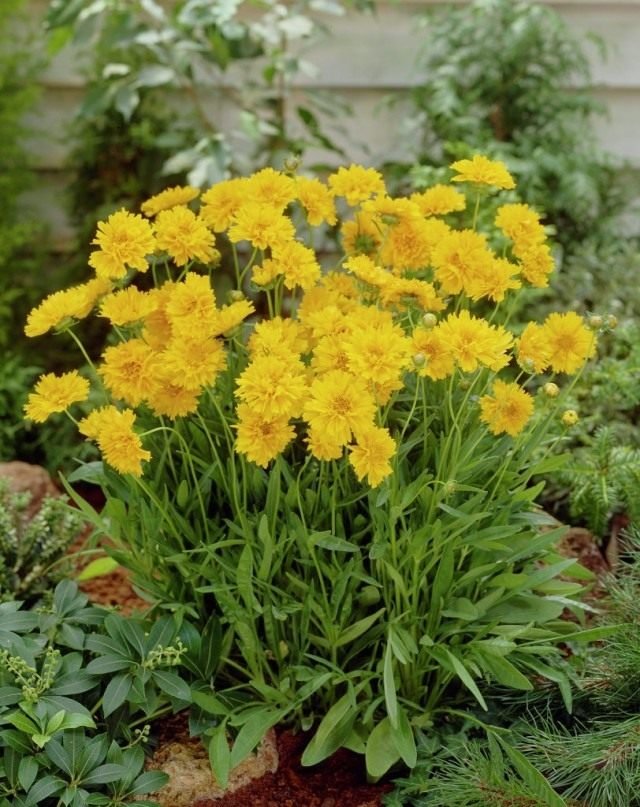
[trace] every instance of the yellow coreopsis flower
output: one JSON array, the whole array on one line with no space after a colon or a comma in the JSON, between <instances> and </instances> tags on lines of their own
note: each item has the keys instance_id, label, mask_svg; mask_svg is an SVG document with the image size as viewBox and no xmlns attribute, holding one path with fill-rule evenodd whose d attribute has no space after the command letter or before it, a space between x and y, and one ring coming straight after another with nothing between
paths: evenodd
<instances>
[{"instance_id":1,"label":"yellow coreopsis flower","mask_svg":"<svg viewBox=\"0 0 640 807\"><path fill-rule=\"evenodd\" d=\"M515 246L520 252L544 242L546 237L544 229L540 222L540 215L526 204L515 203L513 204L506 204L499 207L495 219L495 224L513 241Z\"/></svg>"},{"instance_id":2,"label":"yellow coreopsis flower","mask_svg":"<svg viewBox=\"0 0 640 807\"><path fill-rule=\"evenodd\" d=\"M219 252L214 247L215 239L203 220L186 206L175 206L168 210L164 210L159 213L156 219L154 228L157 242L157 248L167 252L177 266L183 266L191 260L197 260L204 264L210 263L220 258Z\"/></svg>"},{"instance_id":3,"label":"yellow coreopsis flower","mask_svg":"<svg viewBox=\"0 0 640 807\"><path fill-rule=\"evenodd\" d=\"M25 416L34 422L43 423L51 414L66 411L71 404L86 400L89 394L90 383L75 370L57 376L52 373L44 375L39 378L33 391L29 396L24 408Z\"/></svg>"},{"instance_id":4,"label":"yellow coreopsis flower","mask_svg":"<svg viewBox=\"0 0 640 807\"><path fill-rule=\"evenodd\" d=\"M129 473L138 477L142 475L141 463L152 458L148 450L143 449L140 437L133 429L135 422L135 413L129 409L119 410L113 406L107 406L93 411L79 423L79 429L82 434L97 442L101 452L107 463L121 473Z\"/></svg>"},{"instance_id":5,"label":"yellow coreopsis flower","mask_svg":"<svg viewBox=\"0 0 640 807\"><path fill-rule=\"evenodd\" d=\"M98 298L110 291L112 285L109 281L99 278L94 278L86 283L53 293L47 297L35 308L29 313L24 331L27 336L32 337L41 335L53 328L59 327L67 320L76 320L84 318L89 314Z\"/></svg>"},{"instance_id":6,"label":"yellow coreopsis flower","mask_svg":"<svg viewBox=\"0 0 640 807\"><path fill-rule=\"evenodd\" d=\"M330 461L340 459L344 451L344 446L341 442L332 441L324 434L318 432L311 427L308 432L306 440L309 451L315 458L321 461Z\"/></svg>"},{"instance_id":7,"label":"yellow coreopsis flower","mask_svg":"<svg viewBox=\"0 0 640 807\"><path fill-rule=\"evenodd\" d=\"M245 319L255 313L255 308L251 301L245 299L236 301L217 310L212 335L217 336L227 335L240 325Z\"/></svg>"},{"instance_id":8,"label":"yellow coreopsis flower","mask_svg":"<svg viewBox=\"0 0 640 807\"><path fill-rule=\"evenodd\" d=\"M495 380L493 387L493 395L486 395L480 398L481 420L488 425L489 431L496 435L503 433L515 436L521 432L533 413L534 407L534 398L517 384Z\"/></svg>"},{"instance_id":9,"label":"yellow coreopsis flower","mask_svg":"<svg viewBox=\"0 0 640 807\"><path fill-rule=\"evenodd\" d=\"M531 322L526 326L517 342L517 353L518 363L522 369L530 373L543 373L549 365L550 357L550 348L547 334L541 325Z\"/></svg>"},{"instance_id":10,"label":"yellow coreopsis flower","mask_svg":"<svg viewBox=\"0 0 640 807\"><path fill-rule=\"evenodd\" d=\"M216 334L219 313L216 307L215 293L207 276L188 273L182 282L173 284L167 289L164 301L164 312L171 329L171 333L175 336L197 333L202 339Z\"/></svg>"},{"instance_id":11,"label":"yellow coreopsis flower","mask_svg":"<svg viewBox=\"0 0 640 807\"><path fill-rule=\"evenodd\" d=\"M180 384L186 389L199 390L204 387L213 386L219 374L226 367L226 355L224 347L220 340L212 338L204 338L194 329L193 333L181 335L170 341L165 349L161 354L161 359L163 363L162 374L179 379Z\"/></svg>"},{"instance_id":12,"label":"yellow coreopsis flower","mask_svg":"<svg viewBox=\"0 0 640 807\"><path fill-rule=\"evenodd\" d=\"M400 389L402 385L402 373L410 365L411 349L411 342L398 325L390 323L380 327L360 328L356 327L350 335L345 337L344 343L349 363L349 369L352 374L374 385L379 385L389 390Z\"/></svg>"},{"instance_id":13,"label":"yellow coreopsis flower","mask_svg":"<svg viewBox=\"0 0 640 807\"><path fill-rule=\"evenodd\" d=\"M360 432L372 425L376 407L374 399L365 381L341 370L332 370L317 378L312 382L308 398L304 406L303 416L313 432L332 444L348 444L353 433L357 437Z\"/></svg>"},{"instance_id":14,"label":"yellow coreopsis flower","mask_svg":"<svg viewBox=\"0 0 640 807\"><path fill-rule=\"evenodd\" d=\"M115 325L120 326L139 321L149 316L157 308L157 299L148 292L142 292L133 285L110 294L104 298L100 307L100 314L108 319Z\"/></svg>"},{"instance_id":15,"label":"yellow coreopsis flower","mask_svg":"<svg viewBox=\"0 0 640 807\"><path fill-rule=\"evenodd\" d=\"M420 376L438 380L443 379L451 375L455 369L455 362L453 354L438 327L433 328L419 327L412 333L412 354L424 357L424 361L415 368Z\"/></svg>"},{"instance_id":16,"label":"yellow coreopsis flower","mask_svg":"<svg viewBox=\"0 0 640 807\"><path fill-rule=\"evenodd\" d=\"M154 252L156 244L151 225L141 216L122 209L108 217L107 222L98 222L98 231L92 243L98 245L99 249L91 253L88 264L96 270L96 276L107 279L120 279L126 276L127 267L143 272L148 269L147 256Z\"/></svg>"},{"instance_id":17,"label":"yellow coreopsis flower","mask_svg":"<svg viewBox=\"0 0 640 807\"><path fill-rule=\"evenodd\" d=\"M339 196L344 197L349 205L354 206L368 199L375 194L384 194L386 190L382 175L376 170L372 168L366 168L360 165L352 165L348 167L340 167L337 172L329 175L328 180L329 189L333 196Z\"/></svg>"},{"instance_id":18,"label":"yellow coreopsis flower","mask_svg":"<svg viewBox=\"0 0 640 807\"><path fill-rule=\"evenodd\" d=\"M429 264L435 246L442 237L448 232L448 228L443 222L436 220L431 221L420 218L406 218L387 228L384 234L380 248L380 258L383 264L390 267L397 273L420 270Z\"/></svg>"},{"instance_id":19,"label":"yellow coreopsis flower","mask_svg":"<svg viewBox=\"0 0 640 807\"><path fill-rule=\"evenodd\" d=\"M330 225L335 225L337 220L334 199L327 186L317 179L300 176L295 178L296 188L296 195L300 203L304 207L309 225L318 226L325 222Z\"/></svg>"},{"instance_id":20,"label":"yellow coreopsis flower","mask_svg":"<svg viewBox=\"0 0 640 807\"><path fill-rule=\"evenodd\" d=\"M176 186L170 187L151 197L141 204L140 210L148 217L154 216L161 211L170 209L174 207L186 205L190 202L198 197L200 192L198 188L186 185L188 186Z\"/></svg>"},{"instance_id":21,"label":"yellow coreopsis flower","mask_svg":"<svg viewBox=\"0 0 640 807\"><path fill-rule=\"evenodd\" d=\"M297 241L289 241L275 247L272 252L272 257L264 260L261 267L253 270L253 280L260 285L266 285L280 275L284 277L284 286L288 289L292 290L299 287L305 290L315 286L321 275L321 269L314 251Z\"/></svg>"},{"instance_id":22,"label":"yellow coreopsis flower","mask_svg":"<svg viewBox=\"0 0 640 807\"><path fill-rule=\"evenodd\" d=\"M520 272L520 266L502 258L493 258L492 260L480 263L475 274L470 275L467 281L466 288L467 293L472 300L477 301L485 297L495 302L501 302L508 291L520 288L522 284L515 276Z\"/></svg>"},{"instance_id":23,"label":"yellow coreopsis flower","mask_svg":"<svg viewBox=\"0 0 640 807\"><path fill-rule=\"evenodd\" d=\"M431 259L434 269L435 279L439 285L443 294L458 294L467 290L474 276L483 271L490 271L490 266L495 257L488 247L485 236L470 230L451 231L434 247Z\"/></svg>"},{"instance_id":24,"label":"yellow coreopsis flower","mask_svg":"<svg viewBox=\"0 0 640 807\"><path fill-rule=\"evenodd\" d=\"M173 419L191 414L197 410L200 390L183 386L179 379L162 367L155 378L155 385L148 391L147 402L152 411L157 415Z\"/></svg>"},{"instance_id":25,"label":"yellow coreopsis flower","mask_svg":"<svg viewBox=\"0 0 640 807\"><path fill-rule=\"evenodd\" d=\"M343 333L341 334L329 334L320 338L313 351L311 366L317 375L335 370L349 371L349 358L346 348L349 333Z\"/></svg>"},{"instance_id":26,"label":"yellow coreopsis flower","mask_svg":"<svg viewBox=\"0 0 640 807\"><path fill-rule=\"evenodd\" d=\"M521 262L521 274L533 287L544 288L548 286L549 282L549 276L555 268L554 260L549 246L545 243L539 243L521 251L516 247L513 251Z\"/></svg>"},{"instance_id":27,"label":"yellow coreopsis flower","mask_svg":"<svg viewBox=\"0 0 640 807\"><path fill-rule=\"evenodd\" d=\"M513 341L512 335L500 326L492 326L486 320L473 317L468 311L464 310L458 314L452 314L437 326L442 337L455 361L464 372L472 372L476 370L479 364L484 365L495 371L500 369L508 364L509 358L506 353Z\"/></svg>"},{"instance_id":28,"label":"yellow coreopsis flower","mask_svg":"<svg viewBox=\"0 0 640 807\"><path fill-rule=\"evenodd\" d=\"M375 216L361 211L357 211L353 220L344 221L340 229L342 244L345 254L350 255L362 254L371 256L376 253L382 242L382 234Z\"/></svg>"},{"instance_id":29,"label":"yellow coreopsis flower","mask_svg":"<svg viewBox=\"0 0 640 807\"><path fill-rule=\"evenodd\" d=\"M301 361L290 356L268 355L257 355L238 378L236 396L245 403L251 406L255 412L267 418L284 417L288 418L300 416L307 391L306 367Z\"/></svg>"},{"instance_id":30,"label":"yellow coreopsis flower","mask_svg":"<svg viewBox=\"0 0 640 807\"><path fill-rule=\"evenodd\" d=\"M248 198L259 204L263 204L282 211L295 198L297 193L295 180L291 177L270 167L266 167L258 171L248 178L245 189Z\"/></svg>"},{"instance_id":31,"label":"yellow coreopsis flower","mask_svg":"<svg viewBox=\"0 0 640 807\"><path fill-rule=\"evenodd\" d=\"M216 232L223 232L229 228L237 212L247 199L246 192L248 179L244 178L235 178L223 181L213 186L202 194L200 214L201 218Z\"/></svg>"},{"instance_id":32,"label":"yellow coreopsis flower","mask_svg":"<svg viewBox=\"0 0 640 807\"><path fill-rule=\"evenodd\" d=\"M99 366L98 371L106 386L115 397L124 401L131 406L136 406L143 402L153 388L160 366L159 354L150 347L143 339L135 338L114 346L107 347L103 354L103 363Z\"/></svg>"},{"instance_id":33,"label":"yellow coreopsis flower","mask_svg":"<svg viewBox=\"0 0 640 807\"><path fill-rule=\"evenodd\" d=\"M280 355L289 354L297 358L308 350L308 336L302 325L296 319L277 317L257 323L248 342L248 349L251 356L264 355Z\"/></svg>"},{"instance_id":34,"label":"yellow coreopsis flower","mask_svg":"<svg viewBox=\"0 0 640 807\"><path fill-rule=\"evenodd\" d=\"M361 481L366 477L370 487L377 487L392 471L390 460L396 449L395 443L388 430L373 425L359 433L356 444L349 446L349 461L356 474L357 478Z\"/></svg>"},{"instance_id":35,"label":"yellow coreopsis flower","mask_svg":"<svg viewBox=\"0 0 640 807\"><path fill-rule=\"evenodd\" d=\"M249 460L262 467L266 467L268 463L282 452L295 435L294 429L287 416L276 416L259 412L249 405L241 403L237 406L238 422L236 426L237 436L235 447L237 452L246 455Z\"/></svg>"},{"instance_id":36,"label":"yellow coreopsis flower","mask_svg":"<svg viewBox=\"0 0 640 807\"><path fill-rule=\"evenodd\" d=\"M458 173L451 180L455 182L468 182L476 184L484 184L503 189L514 189L516 184L503 161L493 161L482 155L474 155L472 159L463 159L452 163L450 167Z\"/></svg>"},{"instance_id":37,"label":"yellow coreopsis flower","mask_svg":"<svg viewBox=\"0 0 640 807\"><path fill-rule=\"evenodd\" d=\"M235 215L228 231L228 237L234 243L246 240L258 249L277 248L293 240L295 236L295 230L292 222L277 209L257 202L250 201L242 205Z\"/></svg>"},{"instance_id":38,"label":"yellow coreopsis flower","mask_svg":"<svg viewBox=\"0 0 640 807\"><path fill-rule=\"evenodd\" d=\"M448 185L438 184L422 192L413 194L408 198L417 205L422 215L426 217L445 215L452 212L458 212L464 210L466 206L466 199L464 195Z\"/></svg>"},{"instance_id":39,"label":"yellow coreopsis flower","mask_svg":"<svg viewBox=\"0 0 640 807\"><path fill-rule=\"evenodd\" d=\"M549 352L549 363L554 372L575 373L595 353L596 341L595 333L586 326L581 316L574 312L562 313L553 313L549 315L543 324L542 328L547 341Z\"/></svg>"}]
</instances>

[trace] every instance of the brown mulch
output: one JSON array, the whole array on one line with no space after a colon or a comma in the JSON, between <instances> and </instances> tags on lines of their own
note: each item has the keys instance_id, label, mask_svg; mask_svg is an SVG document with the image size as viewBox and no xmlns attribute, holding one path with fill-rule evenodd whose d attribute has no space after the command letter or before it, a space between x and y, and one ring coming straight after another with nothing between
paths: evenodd
<instances>
[{"instance_id":1,"label":"brown mulch","mask_svg":"<svg viewBox=\"0 0 640 807\"><path fill-rule=\"evenodd\" d=\"M300 757L309 739L309 735L293 734L289 730L277 733L277 744L280 762L276 772L264 776L218 800L197 800L192 807L381 807L383 794L392 790L392 784L369 784L366 780L363 757L343 749L319 765L309 768L300 766Z\"/></svg>"}]
</instances>

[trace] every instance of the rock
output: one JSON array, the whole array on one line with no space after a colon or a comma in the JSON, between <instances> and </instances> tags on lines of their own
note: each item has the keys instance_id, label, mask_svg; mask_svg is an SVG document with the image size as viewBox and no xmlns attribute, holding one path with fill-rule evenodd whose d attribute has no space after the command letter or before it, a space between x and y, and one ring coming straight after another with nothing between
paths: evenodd
<instances>
[{"instance_id":1,"label":"rock","mask_svg":"<svg viewBox=\"0 0 640 807\"><path fill-rule=\"evenodd\" d=\"M46 496L57 496L61 493L56 487L47 471L42 467L18 461L0 463L0 477L6 479L14 492L30 492L31 500L26 510L25 516L29 520L39 511L43 500Z\"/></svg>"},{"instance_id":2,"label":"rock","mask_svg":"<svg viewBox=\"0 0 640 807\"><path fill-rule=\"evenodd\" d=\"M218 784L211 770L207 751L200 741L194 738L189 738L176 742L170 742L160 746L147 764L147 769L164 771L170 778L169 783L151 796L163 807L194 807L197 803L221 798L226 794L234 791L265 774L275 772L278 766L278 755L275 732L270 730L256 751L230 772L228 787L224 791Z\"/></svg>"}]
</instances>

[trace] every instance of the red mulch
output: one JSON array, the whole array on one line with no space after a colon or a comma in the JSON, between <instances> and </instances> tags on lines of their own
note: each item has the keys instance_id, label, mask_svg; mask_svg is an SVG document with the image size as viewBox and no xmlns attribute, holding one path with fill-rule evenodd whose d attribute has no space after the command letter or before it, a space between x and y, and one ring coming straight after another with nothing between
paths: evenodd
<instances>
[{"instance_id":1,"label":"red mulch","mask_svg":"<svg viewBox=\"0 0 640 807\"><path fill-rule=\"evenodd\" d=\"M198 799L192 807L381 807L382 795L393 788L390 784L368 784L366 780L363 757L342 749L324 762L310 768L300 766L300 757L309 739L308 735L295 735L288 731L278 732L277 743L280 761L277 771L272 774L267 774L242 788L217 800Z\"/></svg>"}]
</instances>

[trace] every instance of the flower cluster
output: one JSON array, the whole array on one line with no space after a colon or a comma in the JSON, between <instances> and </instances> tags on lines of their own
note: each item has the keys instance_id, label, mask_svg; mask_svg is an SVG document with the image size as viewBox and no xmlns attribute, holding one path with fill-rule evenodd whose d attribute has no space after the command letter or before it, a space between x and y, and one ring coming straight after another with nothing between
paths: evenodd
<instances>
[{"instance_id":1,"label":"flower cluster","mask_svg":"<svg viewBox=\"0 0 640 807\"><path fill-rule=\"evenodd\" d=\"M441 184L407 198L391 198L378 171L360 166L341 168L324 182L265 169L250 177L222 181L200 195L195 187L172 187L142 204L144 216L121 210L99 225L90 262L96 278L46 299L28 318L26 333L35 337L51 329L68 330L94 309L112 325L118 339L105 350L93 380L102 388L104 403L79 422L80 433L97 442L107 462L121 472L142 475L143 463L151 458L134 426L141 408L161 422L199 415L201 406L216 406L235 442L235 451L263 468L294 443L320 462L347 458L357 477L375 487L390 474L399 436L390 426L394 402L408 383L427 385L484 373L485 395L476 396L478 416L493 434L518 435L534 414L535 399L520 383L521 377L544 373L575 373L595 351L595 335L576 313L552 314L542 323L530 323L517 335L496 319L496 310L523 285L546 286L554 263L539 214L521 203L495 204L495 229L485 233L463 216L482 195L515 187L506 166L479 156L452 164L456 187ZM26 407L26 415L38 422L87 398L90 381L75 372L41 378ZM326 226L339 226L344 255L330 271L322 269L317 253L303 242L302 234ZM224 239L233 256L238 287L229 305L217 303L212 276L221 259L216 239ZM234 403L219 400L218 379L232 375ZM155 282L149 291L135 285L136 274L150 271ZM260 304L270 316L256 317ZM244 296L249 287L255 304Z\"/></svg>"}]
</instances>

